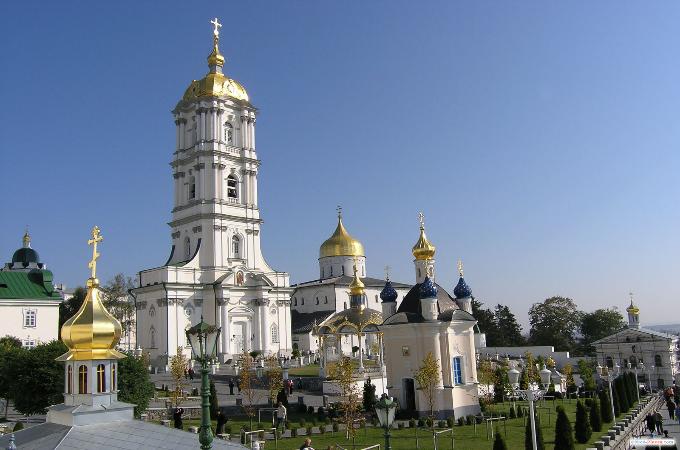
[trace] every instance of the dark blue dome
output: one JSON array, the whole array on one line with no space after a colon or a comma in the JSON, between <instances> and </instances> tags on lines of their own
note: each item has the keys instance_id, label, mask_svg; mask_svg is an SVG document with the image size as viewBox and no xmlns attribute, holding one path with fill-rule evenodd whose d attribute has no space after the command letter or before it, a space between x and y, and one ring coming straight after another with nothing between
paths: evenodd
<instances>
[{"instance_id":1,"label":"dark blue dome","mask_svg":"<svg viewBox=\"0 0 680 450\"><path fill-rule=\"evenodd\" d=\"M431 298L437 298L437 288L430 278L426 276L425 280L423 282L420 286L420 299Z\"/></svg>"},{"instance_id":2,"label":"dark blue dome","mask_svg":"<svg viewBox=\"0 0 680 450\"><path fill-rule=\"evenodd\" d=\"M467 298L472 296L472 291L465 281L463 277L460 277L458 284L454 287L454 294L457 299Z\"/></svg>"},{"instance_id":3,"label":"dark blue dome","mask_svg":"<svg viewBox=\"0 0 680 450\"><path fill-rule=\"evenodd\" d=\"M30 263L39 263L39 256L37 252L33 249L29 247L25 247L17 250L13 255L12 259L12 263L22 263L25 267Z\"/></svg>"},{"instance_id":4,"label":"dark blue dome","mask_svg":"<svg viewBox=\"0 0 680 450\"><path fill-rule=\"evenodd\" d=\"M383 289L380 294L380 297L383 302L396 302L398 295L396 291L389 280L387 280Z\"/></svg>"}]
</instances>

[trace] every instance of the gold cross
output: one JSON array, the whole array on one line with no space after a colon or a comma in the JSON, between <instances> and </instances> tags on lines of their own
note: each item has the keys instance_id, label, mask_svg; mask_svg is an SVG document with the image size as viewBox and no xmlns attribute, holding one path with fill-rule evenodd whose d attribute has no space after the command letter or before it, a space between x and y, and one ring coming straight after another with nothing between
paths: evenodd
<instances>
[{"instance_id":1,"label":"gold cross","mask_svg":"<svg viewBox=\"0 0 680 450\"><path fill-rule=\"evenodd\" d=\"M459 259L457 265L460 277L462 278L463 276L463 263L461 259Z\"/></svg>"},{"instance_id":2,"label":"gold cross","mask_svg":"<svg viewBox=\"0 0 680 450\"><path fill-rule=\"evenodd\" d=\"M420 225L421 228L424 228L424 215L422 211L418 214Z\"/></svg>"},{"instance_id":3,"label":"gold cross","mask_svg":"<svg viewBox=\"0 0 680 450\"><path fill-rule=\"evenodd\" d=\"M342 217L342 206L338 205L336 209L339 219L340 218Z\"/></svg>"},{"instance_id":4,"label":"gold cross","mask_svg":"<svg viewBox=\"0 0 680 450\"><path fill-rule=\"evenodd\" d=\"M93 246L92 260L89 262L88 266L91 270L91 278L96 280L96 262L100 255L97 251L97 244L103 240L103 235L102 237L100 233L100 229L96 225L92 230L92 239L88 239L88 244Z\"/></svg>"}]
</instances>

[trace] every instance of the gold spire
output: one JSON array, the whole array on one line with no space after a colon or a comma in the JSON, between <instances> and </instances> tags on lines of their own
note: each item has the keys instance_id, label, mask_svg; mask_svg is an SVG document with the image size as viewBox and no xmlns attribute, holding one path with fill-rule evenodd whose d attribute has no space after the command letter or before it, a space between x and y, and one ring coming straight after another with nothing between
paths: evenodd
<instances>
[{"instance_id":1,"label":"gold spire","mask_svg":"<svg viewBox=\"0 0 680 450\"><path fill-rule=\"evenodd\" d=\"M214 44L213 49L208 58L208 64L212 71L217 71L217 67L223 67L224 63L224 58L219 51L218 45L219 41L219 28L223 25L219 23L218 18L214 18L210 23L214 25L213 34L213 42Z\"/></svg>"},{"instance_id":2,"label":"gold spire","mask_svg":"<svg viewBox=\"0 0 680 450\"><path fill-rule=\"evenodd\" d=\"M103 240L99 228L95 226L92 231L92 237L87 244L93 246L92 259L87 266L91 269L91 275L87 283L87 295L81 307L75 315L65 322L61 329L61 338L70 350L56 359L59 361L78 360L99 360L124 358L126 356L114 349L119 340L122 330L120 322L107 311L100 298L101 293L96 275L96 261L100 255L97 251L97 244Z\"/></svg>"},{"instance_id":3,"label":"gold spire","mask_svg":"<svg viewBox=\"0 0 680 450\"><path fill-rule=\"evenodd\" d=\"M333 235L322 244L320 248L320 258L334 256L364 256L364 249L362 244L348 233L343 224L342 219L342 211L341 207L338 207L338 223Z\"/></svg>"},{"instance_id":4,"label":"gold spire","mask_svg":"<svg viewBox=\"0 0 680 450\"><path fill-rule=\"evenodd\" d=\"M416 260L429 260L433 258L435 253L435 246L430 243L425 233L424 219L424 215L421 211L419 214L420 228L420 235L418 240L416 244L412 247L412 252Z\"/></svg>"},{"instance_id":5,"label":"gold spire","mask_svg":"<svg viewBox=\"0 0 680 450\"><path fill-rule=\"evenodd\" d=\"M351 295L362 295L364 292L365 285L358 276L357 261L356 256L354 259L354 263L353 267L354 277L352 281L349 286Z\"/></svg>"}]
</instances>

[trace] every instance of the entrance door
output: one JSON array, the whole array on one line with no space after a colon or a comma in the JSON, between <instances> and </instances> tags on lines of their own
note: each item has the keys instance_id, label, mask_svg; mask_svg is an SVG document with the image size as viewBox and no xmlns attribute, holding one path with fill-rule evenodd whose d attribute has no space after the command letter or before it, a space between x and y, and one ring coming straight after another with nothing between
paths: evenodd
<instances>
[{"instance_id":1,"label":"entrance door","mask_svg":"<svg viewBox=\"0 0 680 450\"><path fill-rule=\"evenodd\" d=\"M404 378L403 381L404 403L404 409L412 411L415 411L416 407L415 394L415 389L414 380L410 378Z\"/></svg>"},{"instance_id":2,"label":"entrance door","mask_svg":"<svg viewBox=\"0 0 680 450\"><path fill-rule=\"evenodd\" d=\"M234 322L232 326L233 333L232 340L232 350L233 354L241 354L246 351L245 344L246 326L246 322Z\"/></svg>"}]
</instances>

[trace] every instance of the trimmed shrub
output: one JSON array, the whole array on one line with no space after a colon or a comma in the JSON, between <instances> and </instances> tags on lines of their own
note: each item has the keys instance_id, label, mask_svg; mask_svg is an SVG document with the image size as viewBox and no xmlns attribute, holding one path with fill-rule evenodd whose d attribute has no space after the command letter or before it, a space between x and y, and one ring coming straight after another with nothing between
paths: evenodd
<instances>
[{"instance_id":1,"label":"trimmed shrub","mask_svg":"<svg viewBox=\"0 0 680 450\"><path fill-rule=\"evenodd\" d=\"M293 437L293 438L298 436L298 429L296 428L292 428L291 431L291 437Z\"/></svg>"},{"instance_id":2,"label":"trimmed shrub","mask_svg":"<svg viewBox=\"0 0 680 450\"><path fill-rule=\"evenodd\" d=\"M338 432L339 430L339 424L336 422L335 421L332 425L333 432Z\"/></svg>"},{"instance_id":3,"label":"trimmed shrub","mask_svg":"<svg viewBox=\"0 0 680 450\"><path fill-rule=\"evenodd\" d=\"M501 432L496 432L493 446L493 450L508 450L507 446L503 438L503 436Z\"/></svg>"},{"instance_id":4,"label":"trimmed shrub","mask_svg":"<svg viewBox=\"0 0 680 450\"><path fill-rule=\"evenodd\" d=\"M466 418L466 425L472 425L474 420L474 416L470 415L467 415Z\"/></svg>"},{"instance_id":5,"label":"trimmed shrub","mask_svg":"<svg viewBox=\"0 0 680 450\"><path fill-rule=\"evenodd\" d=\"M536 439L537 443L537 450L545 450L545 446L544 444L540 422L537 416L535 418ZM531 427L531 421L529 417L526 421L525 434L525 450L533 450L532 438Z\"/></svg>"},{"instance_id":6,"label":"trimmed shrub","mask_svg":"<svg viewBox=\"0 0 680 450\"><path fill-rule=\"evenodd\" d=\"M312 435L312 431L313 427L310 425L309 424L306 428L306 434L307 436L311 436Z\"/></svg>"},{"instance_id":7,"label":"trimmed shrub","mask_svg":"<svg viewBox=\"0 0 680 450\"><path fill-rule=\"evenodd\" d=\"M600 407L602 422L605 423L609 423L613 421L612 413L611 412L610 399L607 391L601 390L599 393Z\"/></svg>"},{"instance_id":8,"label":"trimmed shrub","mask_svg":"<svg viewBox=\"0 0 680 450\"><path fill-rule=\"evenodd\" d=\"M463 426L465 422L464 418L463 417L459 417L457 420L459 426Z\"/></svg>"},{"instance_id":9,"label":"trimmed shrub","mask_svg":"<svg viewBox=\"0 0 680 450\"><path fill-rule=\"evenodd\" d=\"M516 409L512 406L510 406L510 408L508 416L511 419L515 419L517 416L515 410Z\"/></svg>"},{"instance_id":10,"label":"trimmed shrub","mask_svg":"<svg viewBox=\"0 0 680 450\"><path fill-rule=\"evenodd\" d=\"M555 441L554 450L574 450L575 447L574 442L574 437L571 424L563 407L558 405L557 410L557 416L555 428Z\"/></svg>"},{"instance_id":11,"label":"trimmed shrub","mask_svg":"<svg viewBox=\"0 0 680 450\"><path fill-rule=\"evenodd\" d=\"M418 427L424 427L425 425L425 420L421 418L419 419L418 420Z\"/></svg>"},{"instance_id":12,"label":"trimmed shrub","mask_svg":"<svg viewBox=\"0 0 680 450\"><path fill-rule=\"evenodd\" d=\"M455 417L453 416L451 416L447 418L446 421L448 427L451 428L455 425Z\"/></svg>"},{"instance_id":13,"label":"trimmed shrub","mask_svg":"<svg viewBox=\"0 0 680 450\"><path fill-rule=\"evenodd\" d=\"M416 426L416 420L414 418L410 418L408 424L409 422L409 427L411 428L415 428Z\"/></svg>"},{"instance_id":14,"label":"trimmed shrub","mask_svg":"<svg viewBox=\"0 0 680 450\"><path fill-rule=\"evenodd\" d=\"M433 426L433 420L431 418L427 418L425 421L425 425L429 428L432 428Z\"/></svg>"},{"instance_id":15,"label":"trimmed shrub","mask_svg":"<svg viewBox=\"0 0 680 450\"><path fill-rule=\"evenodd\" d=\"M306 419L303 417L302 419L301 417L299 422L301 427L305 427L306 423Z\"/></svg>"},{"instance_id":16,"label":"trimmed shrub","mask_svg":"<svg viewBox=\"0 0 680 450\"><path fill-rule=\"evenodd\" d=\"M520 418L524 417L525 416L524 412L524 408L520 406L518 406L517 409L517 417Z\"/></svg>"},{"instance_id":17,"label":"trimmed shrub","mask_svg":"<svg viewBox=\"0 0 680 450\"><path fill-rule=\"evenodd\" d=\"M325 425L321 425L317 428L319 428L319 434L323 434L322 435L325 433L326 429Z\"/></svg>"},{"instance_id":18,"label":"trimmed shrub","mask_svg":"<svg viewBox=\"0 0 680 450\"><path fill-rule=\"evenodd\" d=\"M16 422L13 429L13 432L16 432L24 429L24 424L21 422Z\"/></svg>"},{"instance_id":19,"label":"trimmed shrub","mask_svg":"<svg viewBox=\"0 0 680 450\"><path fill-rule=\"evenodd\" d=\"M232 434L232 429L233 429L231 424L226 424L224 427L224 432L227 434Z\"/></svg>"},{"instance_id":20,"label":"trimmed shrub","mask_svg":"<svg viewBox=\"0 0 680 450\"><path fill-rule=\"evenodd\" d=\"M586 408L583 403L579 399L576 406L576 416L574 429L576 441L580 443L585 443L589 440L592 435L592 430L591 426L588 412Z\"/></svg>"},{"instance_id":21,"label":"trimmed shrub","mask_svg":"<svg viewBox=\"0 0 680 450\"><path fill-rule=\"evenodd\" d=\"M398 422L398 429L404 429L404 423L402 422Z\"/></svg>"},{"instance_id":22,"label":"trimmed shrub","mask_svg":"<svg viewBox=\"0 0 680 450\"><path fill-rule=\"evenodd\" d=\"M446 428L447 426L447 421L443 420L439 420L438 423L438 427L441 428Z\"/></svg>"},{"instance_id":23,"label":"trimmed shrub","mask_svg":"<svg viewBox=\"0 0 680 450\"><path fill-rule=\"evenodd\" d=\"M307 409L307 413L310 414L314 414L314 408L313 406L309 406Z\"/></svg>"},{"instance_id":24,"label":"trimmed shrub","mask_svg":"<svg viewBox=\"0 0 680 450\"><path fill-rule=\"evenodd\" d=\"M591 406L589 412L590 423L593 431L598 432L602 431L602 414L601 412L600 401L596 398L592 399Z\"/></svg>"}]
</instances>

